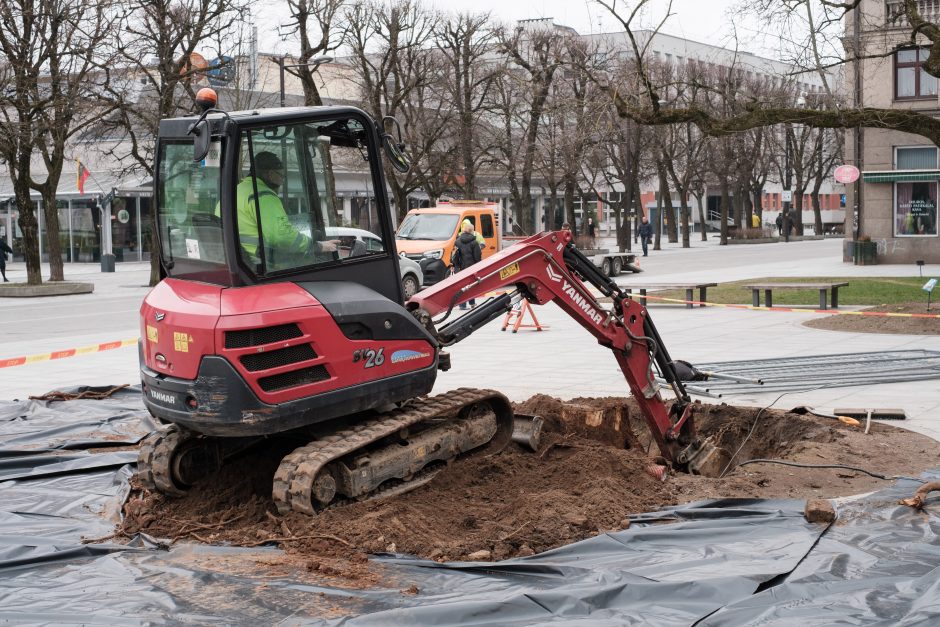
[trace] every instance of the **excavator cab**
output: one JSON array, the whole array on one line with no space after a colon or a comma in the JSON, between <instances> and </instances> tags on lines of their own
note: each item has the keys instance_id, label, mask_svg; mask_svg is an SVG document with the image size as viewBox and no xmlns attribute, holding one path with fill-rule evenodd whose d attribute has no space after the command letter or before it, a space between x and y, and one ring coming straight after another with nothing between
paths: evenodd
<instances>
[{"instance_id":1,"label":"excavator cab","mask_svg":"<svg viewBox=\"0 0 940 627\"><path fill-rule=\"evenodd\" d=\"M430 391L437 374L438 344L405 308L381 157L391 140L368 114L353 107L308 107L226 113L212 109L197 117L162 120L156 150L155 211L163 280L148 294L141 309L141 374L147 407L160 420L214 436L272 435L412 399ZM344 237L351 227L361 230L364 237Z\"/></svg>"},{"instance_id":2,"label":"excavator cab","mask_svg":"<svg viewBox=\"0 0 940 627\"><path fill-rule=\"evenodd\" d=\"M193 118L162 120L157 148L156 182L156 213L163 276L230 286L243 286L285 281L349 281L361 284L395 302L402 303L397 254L381 164L382 135L371 117L354 108L322 107L228 113L210 112L194 123ZM339 227L354 227L370 234L368 249L359 241L340 240L335 234ZM336 171L357 173L337 181Z\"/></svg>"}]
</instances>

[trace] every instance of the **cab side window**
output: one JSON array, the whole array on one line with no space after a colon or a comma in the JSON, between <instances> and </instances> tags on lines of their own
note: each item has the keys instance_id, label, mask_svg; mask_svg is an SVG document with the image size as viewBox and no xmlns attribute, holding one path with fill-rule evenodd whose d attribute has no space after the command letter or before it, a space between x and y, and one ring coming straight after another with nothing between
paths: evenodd
<instances>
[{"instance_id":1,"label":"cab side window","mask_svg":"<svg viewBox=\"0 0 940 627\"><path fill-rule=\"evenodd\" d=\"M494 228L492 216L484 214L480 216L481 224L481 233L484 238L490 238L494 236Z\"/></svg>"}]
</instances>

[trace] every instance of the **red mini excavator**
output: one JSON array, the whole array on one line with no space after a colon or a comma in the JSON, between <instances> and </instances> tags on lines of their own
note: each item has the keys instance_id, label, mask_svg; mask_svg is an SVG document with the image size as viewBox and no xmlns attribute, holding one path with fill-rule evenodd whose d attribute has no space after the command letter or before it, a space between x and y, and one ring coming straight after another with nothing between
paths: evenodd
<instances>
[{"instance_id":1,"label":"red mini excavator","mask_svg":"<svg viewBox=\"0 0 940 627\"><path fill-rule=\"evenodd\" d=\"M297 446L282 459L274 477L273 496L279 510L313 514L335 503L406 491L422 484L460 454L503 447L512 435L513 415L508 399L493 390L464 389L428 398L438 372L451 366L445 349L506 312L522 297L535 305L554 301L613 352L663 454L672 465L711 475L723 460L719 450L696 438L690 401L646 309L631 299L572 245L569 231L537 234L431 287L404 303L382 160L401 170L409 168L392 118L380 122L352 107L313 107L225 113L211 108L198 117L163 120L158 133L154 202L163 280L148 294L141 308L141 375L146 406L164 426L147 437L141 447L138 474L143 486L177 497L232 456L273 436ZM677 399L669 408L661 397L653 368L668 382ZM465 313L455 306L499 289L504 291ZM611 301L603 306L587 284Z\"/></svg>"}]
</instances>

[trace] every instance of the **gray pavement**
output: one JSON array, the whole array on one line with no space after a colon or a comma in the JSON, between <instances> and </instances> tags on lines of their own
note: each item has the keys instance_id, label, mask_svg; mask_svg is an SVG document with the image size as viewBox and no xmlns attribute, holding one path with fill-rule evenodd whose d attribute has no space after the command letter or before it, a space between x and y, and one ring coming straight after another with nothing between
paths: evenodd
<instances>
[{"instance_id":1,"label":"gray pavement","mask_svg":"<svg viewBox=\"0 0 940 627\"><path fill-rule=\"evenodd\" d=\"M539 392L562 397L628 395L628 388L612 355L556 306L535 309L540 321L550 327L542 332L523 330L516 334L500 331L498 320L451 349L453 369L439 375L435 393L463 386L490 387L502 391L513 400L523 400ZM680 306L651 304L651 313L673 357L694 363L822 354L919 349L940 350L940 337L844 333L804 327L802 322L824 315L809 312L783 313L714 308L688 310ZM115 274L101 274L97 265L67 266L67 278L95 282L95 294L24 300L0 298L0 359L48 352L138 336L137 308L146 291L148 264L121 264ZM811 276L918 276L917 266L855 266L841 262L842 239L719 247L717 241L693 242L692 250L670 245L643 258L640 279L669 281L704 280L720 282L762 277ZM136 349L129 347L105 352L0 369L0 399L20 398L71 385L133 383L138 382ZM825 410L838 406L905 408L910 419L898 424L940 440L940 380L828 389L787 394L774 405L783 408L806 404ZM777 394L758 394L725 397L722 401L736 404L765 406L776 400ZM923 268L924 277L940 277L940 264ZM23 279L22 264L12 264L10 280Z\"/></svg>"}]
</instances>

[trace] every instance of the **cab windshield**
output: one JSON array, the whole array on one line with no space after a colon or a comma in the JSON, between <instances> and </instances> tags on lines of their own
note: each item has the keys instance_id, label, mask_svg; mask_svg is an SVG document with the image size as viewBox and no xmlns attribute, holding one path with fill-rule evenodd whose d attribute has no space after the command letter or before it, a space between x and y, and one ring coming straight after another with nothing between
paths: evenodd
<instances>
[{"instance_id":1,"label":"cab windshield","mask_svg":"<svg viewBox=\"0 0 940 627\"><path fill-rule=\"evenodd\" d=\"M349 176L342 180L335 173L361 171L371 161L363 123L354 119L333 120L246 129L240 138L239 165L235 198L239 252L244 263L259 275L289 271L324 264L346 263L365 257L384 254L389 247L382 240L379 218L376 212L371 177Z\"/></svg>"},{"instance_id":2,"label":"cab windshield","mask_svg":"<svg viewBox=\"0 0 940 627\"><path fill-rule=\"evenodd\" d=\"M429 240L433 241L449 239L456 231L459 216L451 214L442 214L422 213L408 215L400 225L396 235L397 239L408 240Z\"/></svg>"}]
</instances>

